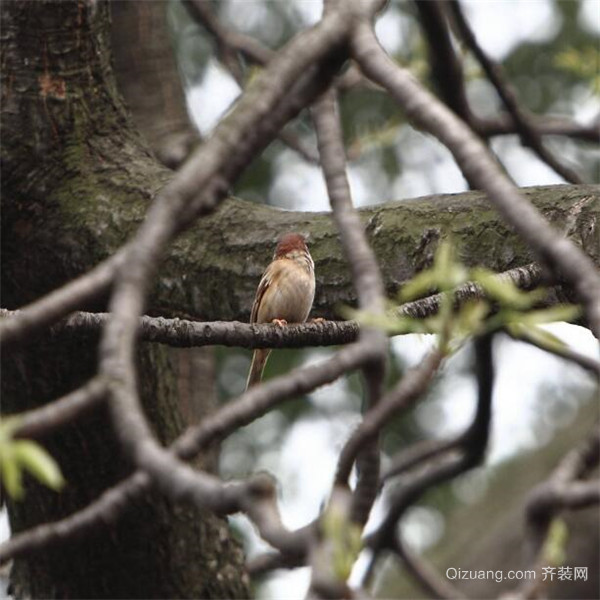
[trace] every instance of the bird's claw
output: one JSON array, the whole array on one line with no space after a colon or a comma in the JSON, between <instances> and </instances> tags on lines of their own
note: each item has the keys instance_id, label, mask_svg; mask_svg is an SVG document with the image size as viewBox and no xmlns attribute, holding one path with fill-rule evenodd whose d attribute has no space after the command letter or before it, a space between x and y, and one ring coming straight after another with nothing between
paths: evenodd
<instances>
[{"instance_id":1,"label":"bird's claw","mask_svg":"<svg viewBox=\"0 0 600 600\"><path fill-rule=\"evenodd\" d=\"M288 324L286 319L274 319L270 322L280 327L284 327Z\"/></svg>"}]
</instances>

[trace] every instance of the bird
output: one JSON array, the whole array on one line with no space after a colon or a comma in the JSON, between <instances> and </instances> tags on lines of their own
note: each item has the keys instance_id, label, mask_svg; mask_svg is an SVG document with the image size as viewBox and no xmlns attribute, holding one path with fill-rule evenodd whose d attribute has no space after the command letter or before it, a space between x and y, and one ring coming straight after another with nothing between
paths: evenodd
<instances>
[{"instance_id":1,"label":"bird","mask_svg":"<svg viewBox=\"0 0 600 600\"><path fill-rule=\"evenodd\" d=\"M313 304L315 289L314 263L303 235L298 233L287 233L279 238L272 260L264 272L257 289L251 312L250 323L274 323L280 326L284 326L289 323L304 323L307 319ZM260 382L266 362L270 353L270 349L255 349L246 385L246 390Z\"/></svg>"}]
</instances>

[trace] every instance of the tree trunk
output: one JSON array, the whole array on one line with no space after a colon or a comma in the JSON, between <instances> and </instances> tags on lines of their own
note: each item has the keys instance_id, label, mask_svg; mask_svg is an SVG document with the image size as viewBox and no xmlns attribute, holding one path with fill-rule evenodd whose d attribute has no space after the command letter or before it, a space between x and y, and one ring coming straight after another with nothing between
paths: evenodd
<instances>
[{"instance_id":1,"label":"tree trunk","mask_svg":"<svg viewBox=\"0 0 600 600\"><path fill-rule=\"evenodd\" d=\"M145 206L170 175L152 159L129 122L112 77L107 41L109 18L107 3L39 2L3 4L2 62L3 66L3 279L4 303L16 307L60 284L115 251L140 219ZM55 551L16 561L10 578L16 597L112 598L247 597L249 593L241 549L231 538L226 521L189 507L174 507L154 493L134 504L117 524ZM46 446L60 463L69 485L58 496L28 480L26 502L8 504L14 532L74 512L131 471L131 467L118 459L119 453L105 409L48 438ZM96 350L76 340L56 343L42 335L27 346L3 358L3 411L16 412L47 402L77 387L96 372ZM184 427L177 391L190 391L166 349L156 346L140 353L140 386L144 404L160 440L168 444ZM86 233L79 229L84 220Z\"/></svg>"},{"instance_id":2,"label":"tree trunk","mask_svg":"<svg viewBox=\"0 0 600 600\"><path fill-rule=\"evenodd\" d=\"M193 145L200 143L200 138L188 115L185 96L172 43L167 16L170 2L160 0L132 2L128 0L113 0L110 5L111 11L111 42L114 70L119 89L131 113L134 124L158 160L168 167L175 168L188 157ZM177 392L180 399L179 403L186 423L195 423L216 407L216 369L214 348L204 347L184 350L169 348L171 359L177 366ZM216 451L210 451L210 461L205 455L204 466L213 470L216 466ZM153 344L144 348L150 355L153 351Z\"/></svg>"},{"instance_id":3,"label":"tree trunk","mask_svg":"<svg viewBox=\"0 0 600 600\"><path fill-rule=\"evenodd\" d=\"M111 27L111 44L113 52L114 68L118 86L132 112L133 122L141 132L158 160L170 168L175 168L187 158L193 146L200 142L200 136L189 120L180 76L172 46L167 20L168 2L161 0L132 2L128 0L111 1L112 22Z\"/></svg>"}]
</instances>

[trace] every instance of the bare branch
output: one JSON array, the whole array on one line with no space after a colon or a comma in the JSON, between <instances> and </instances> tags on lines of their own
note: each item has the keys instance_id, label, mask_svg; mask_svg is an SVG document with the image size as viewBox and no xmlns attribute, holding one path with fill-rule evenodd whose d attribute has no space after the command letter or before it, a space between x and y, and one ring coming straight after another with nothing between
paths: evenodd
<instances>
[{"instance_id":1,"label":"bare branch","mask_svg":"<svg viewBox=\"0 0 600 600\"><path fill-rule=\"evenodd\" d=\"M419 583L423 590L434 598L447 599L458 599L465 598L465 595L446 580L438 576L434 569L421 557L417 556L408 549L401 540L398 535L391 549L417 582Z\"/></svg>"},{"instance_id":2,"label":"bare branch","mask_svg":"<svg viewBox=\"0 0 600 600\"><path fill-rule=\"evenodd\" d=\"M352 203L350 187L346 175L346 164L342 133L336 96L334 90L329 90L316 104L312 114L317 132L319 150L333 214L340 236L345 255L351 267L361 309L383 314L384 287L377 261L367 241L363 225Z\"/></svg>"},{"instance_id":3,"label":"bare branch","mask_svg":"<svg viewBox=\"0 0 600 600\"><path fill-rule=\"evenodd\" d=\"M529 147L547 164L557 173L567 181L574 183L581 183L581 177L572 169L563 165L544 145L527 110L520 106L515 92L511 85L505 79L500 65L487 56L477 41L463 14L458 0L452 0L449 4L458 32L467 46L473 53L483 68L487 76L494 86L512 119L516 127L522 142L525 146Z\"/></svg>"},{"instance_id":4,"label":"bare branch","mask_svg":"<svg viewBox=\"0 0 600 600\"><path fill-rule=\"evenodd\" d=\"M246 564L246 569L251 576L261 576L271 571L279 569L291 569L304 565L305 559L304 554L301 554L296 557L292 555L286 555L277 551L272 552L265 552L250 560Z\"/></svg>"},{"instance_id":5,"label":"bare branch","mask_svg":"<svg viewBox=\"0 0 600 600\"><path fill-rule=\"evenodd\" d=\"M366 543L377 555L384 549L393 549L396 543L397 523L406 510L411 505L429 488L449 480L477 465L483 458L488 441L494 376L492 358L491 335L485 335L475 340L476 375L478 384L478 399L476 413L472 422L464 433L457 437L453 446L459 452L442 454L437 462L428 465L410 477L406 477L398 488L392 492L389 502L390 506L384 519L375 532L368 536Z\"/></svg>"},{"instance_id":6,"label":"bare branch","mask_svg":"<svg viewBox=\"0 0 600 600\"><path fill-rule=\"evenodd\" d=\"M597 144L600 137L600 130L599 117L589 124L581 124L568 119L548 116L542 117L532 114L529 117L535 129L540 135L546 135L565 136L575 138L583 141ZM476 125L477 131L484 137L490 137L517 133L517 126L511 116L506 114L502 114L495 118L479 119Z\"/></svg>"},{"instance_id":7,"label":"bare branch","mask_svg":"<svg viewBox=\"0 0 600 600\"><path fill-rule=\"evenodd\" d=\"M529 494L526 506L527 530L529 546L529 563L536 572L536 577L525 581L503 597L513 600L539 597L540 590L545 584L541 576L546 562L544 555L544 546L549 534L552 521L561 511L583 508L600 503L600 481L580 481L585 477L597 466L600 459L600 427L596 425L590 436L564 456L560 463L547 480L537 485Z\"/></svg>"},{"instance_id":8,"label":"bare branch","mask_svg":"<svg viewBox=\"0 0 600 600\"><path fill-rule=\"evenodd\" d=\"M73 311L81 308L86 303L98 297L107 291L112 283L116 271L126 260L127 245L115 254L87 273L28 305L19 310L19 314L10 319L1 319L0 324L0 341L3 347L7 347L19 340L25 339L33 332L47 326Z\"/></svg>"},{"instance_id":9,"label":"bare branch","mask_svg":"<svg viewBox=\"0 0 600 600\"><path fill-rule=\"evenodd\" d=\"M95 377L85 385L63 397L41 407L18 414L19 426L15 433L16 437L39 438L45 436L51 431L73 421L102 403L106 396L107 388L106 383L99 377Z\"/></svg>"},{"instance_id":10,"label":"bare branch","mask_svg":"<svg viewBox=\"0 0 600 600\"><path fill-rule=\"evenodd\" d=\"M211 443L224 438L231 432L263 415L283 401L308 392L323 384L331 382L343 373L356 369L369 357L370 348L359 342L343 349L331 358L320 364L294 370L285 376L274 379L252 388L236 401L229 403L212 416L206 418L198 425L187 430L174 443L172 450L179 459L190 460ZM118 518L132 500L149 490L152 482L147 473L140 470L113 488L105 492L86 508L57 522L42 525L16 535L0 546L0 563L34 551L42 550L52 544L62 543L86 534L91 529L112 522Z\"/></svg>"},{"instance_id":11,"label":"bare branch","mask_svg":"<svg viewBox=\"0 0 600 600\"><path fill-rule=\"evenodd\" d=\"M453 439L447 440L424 440L404 450L393 456L391 462L382 476L382 483L393 477L399 475L423 462L456 449L459 444L460 440Z\"/></svg>"},{"instance_id":12,"label":"bare branch","mask_svg":"<svg viewBox=\"0 0 600 600\"><path fill-rule=\"evenodd\" d=\"M583 478L600 462L600 427L596 426L590 436L577 447L572 450L564 457L548 479L533 489L529 496L526 510L532 548L535 555L542 546L552 518L563 509L584 507L598 502L598 482L574 485Z\"/></svg>"},{"instance_id":13,"label":"bare branch","mask_svg":"<svg viewBox=\"0 0 600 600\"><path fill-rule=\"evenodd\" d=\"M424 31L429 48L429 58L432 74L440 94L446 104L466 123L473 127L473 115L468 102L465 90L462 65L455 52L448 25L445 3L438 0L431 0L427 2L414 2L419 15L419 20Z\"/></svg>"},{"instance_id":14,"label":"bare branch","mask_svg":"<svg viewBox=\"0 0 600 600\"><path fill-rule=\"evenodd\" d=\"M183 2L192 18L207 30L215 39L220 49L221 54L225 50L232 52L238 52L243 55L246 59L256 64L264 66L271 60L276 53L252 37L236 31L231 30L223 26L207 2L200 0L184 0Z\"/></svg>"},{"instance_id":15,"label":"bare branch","mask_svg":"<svg viewBox=\"0 0 600 600\"><path fill-rule=\"evenodd\" d=\"M246 86L242 68L236 57L238 52L255 63L264 66L273 58L275 52L262 44L257 40L251 37L224 27L214 13L209 4L201 0L184 0L184 3L193 19L203 26L214 37L220 59L242 89ZM287 129L280 132L278 136L279 140L296 152L309 163L318 165L319 161L316 151L308 145L294 133Z\"/></svg>"},{"instance_id":16,"label":"bare branch","mask_svg":"<svg viewBox=\"0 0 600 600\"><path fill-rule=\"evenodd\" d=\"M552 346L544 345L536 339L525 334L516 336L505 330L505 333L515 340L524 342L550 353L565 359L578 365L588 371L598 379L600 379L600 361L592 358L573 349L567 346Z\"/></svg>"},{"instance_id":17,"label":"bare branch","mask_svg":"<svg viewBox=\"0 0 600 600\"><path fill-rule=\"evenodd\" d=\"M283 329L266 324L257 325L231 321L223 322L217 321L211 322L193 321L185 319L141 316L139 322L138 335L140 340L184 348L211 345L235 346L247 348L295 348L309 346L346 344L357 340L360 326L354 321L321 321L298 325L291 325ZM109 319L109 313L95 313L77 312L52 326L51 333L56 335L99 334ZM496 276L499 281L510 281L521 289L530 290L542 283L542 268L532 263L500 273ZM436 294L397 306L388 313L391 317L397 314L420 318L425 318L438 312L441 295ZM28 332L21 329L23 323L29 320L29 312L22 319L22 314L27 308L14 311L0 308L0 327L12 332L13 328L8 324L13 320L18 321L16 338L10 333L10 342L15 344L27 338ZM453 293L458 305L467 300L486 297L482 287L474 283L467 283L455 289ZM41 325L36 321L35 328Z\"/></svg>"},{"instance_id":18,"label":"bare branch","mask_svg":"<svg viewBox=\"0 0 600 600\"><path fill-rule=\"evenodd\" d=\"M73 514L58 521L39 525L23 532L13 534L11 538L0 544L0 564L4 564L9 560L30 554L32 552L40 551L52 545L75 541L82 538L95 529L99 527L110 525L121 515L134 499L151 489L151 480L146 473L139 471L114 487L107 490L99 496L89 505Z\"/></svg>"},{"instance_id":19,"label":"bare branch","mask_svg":"<svg viewBox=\"0 0 600 600\"><path fill-rule=\"evenodd\" d=\"M377 260L367 241L363 226L352 202L350 188L346 174L345 150L335 90L330 89L314 107L313 114L322 166L335 221L339 231L344 252L351 267L360 307L374 314L384 315L384 288ZM352 510L352 520L362 524L366 522L376 496L378 487L380 462L377 440L371 437L372 443L361 448L359 476L356 488ZM367 407L375 407L381 396L384 378L387 341L383 332L372 328L366 328L361 331L360 338L372 346L376 359L366 364L363 369L367 390Z\"/></svg>"},{"instance_id":20,"label":"bare branch","mask_svg":"<svg viewBox=\"0 0 600 600\"><path fill-rule=\"evenodd\" d=\"M196 426L189 429L176 444L177 454L183 458L190 459L213 440L220 439L234 430L250 422L265 413L283 400L307 393L321 385L332 382L344 373L354 370L370 359L372 350L369 346L360 341L342 349L333 356L322 363L294 370L285 376L270 380L259 386L251 388L236 401L229 403L213 416L205 419Z\"/></svg>"},{"instance_id":21,"label":"bare branch","mask_svg":"<svg viewBox=\"0 0 600 600\"><path fill-rule=\"evenodd\" d=\"M591 329L596 337L600 339L600 277L591 260L573 242L559 236L535 208L531 206L500 170L482 142L448 109L438 101L404 70L391 60L379 44L370 24L363 20L357 26L352 37L352 52L365 74L387 89L417 124L434 135L451 150L463 172L483 190L500 213L531 246L542 260L548 262L576 291L584 307Z\"/></svg>"},{"instance_id":22,"label":"bare branch","mask_svg":"<svg viewBox=\"0 0 600 600\"><path fill-rule=\"evenodd\" d=\"M317 320L302 324L289 324L285 329L272 324L252 324L235 321L217 321L211 322L186 320L186 319L143 316L139 318L138 337L140 341L157 343L180 348L188 348L215 345L248 348L299 348L309 346L324 346L341 345L353 342L358 338L359 326L356 321L339 321ZM50 331L50 335L87 335L92 336L99 335L110 319L110 313L99 313L77 312L54 325ZM11 311L0 308L0 318L8 320L20 317L20 311Z\"/></svg>"},{"instance_id":23,"label":"bare branch","mask_svg":"<svg viewBox=\"0 0 600 600\"><path fill-rule=\"evenodd\" d=\"M341 453L338 464L336 476L336 483L343 485L347 483L354 460L362 447L376 436L395 414L409 408L412 404L425 390L441 363L442 355L437 351L433 351L416 367L408 371L390 392L385 395L378 404L367 412L362 422L346 443Z\"/></svg>"}]
</instances>

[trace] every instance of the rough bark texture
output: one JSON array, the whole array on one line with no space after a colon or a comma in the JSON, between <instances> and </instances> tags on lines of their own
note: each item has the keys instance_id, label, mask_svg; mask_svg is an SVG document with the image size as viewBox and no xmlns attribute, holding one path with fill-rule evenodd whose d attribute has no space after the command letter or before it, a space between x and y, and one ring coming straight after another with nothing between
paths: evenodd
<instances>
[{"instance_id":1,"label":"rough bark texture","mask_svg":"<svg viewBox=\"0 0 600 600\"><path fill-rule=\"evenodd\" d=\"M106 3L3 3L2 75L3 103L2 277L3 301L15 307L50 289L114 251L141 218L145 206L170 175L154 161L132 128L116 91L110 67L106 33L110 22ZM16 562L11 577L15 596L81 598L246 597L249 593L241 549L232 541L226 521L187 507L175 507L153 494L136 503L116 526L54 552ZM117 459L119 455L106 413L102 409L75 426L66 429L49 439L46 446L59 461L69 485L59 496L29 482L27 501L8 506L14 531L73 512L130 471L130 467ZM96 369L95 348L73 341L57 344L42 336L18 352L3 356L3 412L15 412L48 401L82 384ZM163 348L157 346L140 352L142 394L146 409L161 441L170 441L184 428L177 392L189 392L186 381ZM93 205L104 208L94 215Z\"/></svg>"},{"instance_id":2,"label":"rough bark texture","mask_svg":"<svg viewBox=\"0 0 600 600\"><path fill-rule=\"evenodd\" d=\"M329 214L291 212L231 199L175 243L162 270L163 277L158 284L152 305L161 314L178 314L182 311L212 319L232 319L247 320L254 292L262 271L270 259L276 238L282 232L295 230L307 233L317 275L317 290L313 314L333 318L339 305L355 302L355 295L336 231ZM381 266L388 295L393 296L403 281L430 264L441 236L452 235L462 260L469 265L484 265L496 271L502 271L531 262L534 258L529 248L506 226L480 192L434 196L403 202L390 202L361 211L369 238ZM600 211L600 191L597 186L551 186L526 189L525 193L560 231L567 231L599 264L600 258L597 240Z\"/></svg>"},{"instance_id":3,"label":"rough bark texture","mask_svg":"<svg viewBox=\"0 0 600 600\"><path fill-rule=\"evenodd\" d=\"M169 1L133 2L126 0L113 0L110 5L111 11L111 45L114 71L119 89L131 114L134 124L158 160L167 167L177 167L189 154L191 146L199 143L200 139L188 116L185 97L174 51L167 16ZM171 359L177 367L177 391L180 407L187 423L198 422L202 416L212 411L216 405L216 368L213 348L195 348L185 351L170 349ZM216 468L216 452L212 450L210 460L205 457L205 467ZM146 351L152 352L152 345Z\"/></svg>"},{"instance_id":4,"label":"rough bark texture","mask_svg":"<svg viewBox=\"0 0 600 600\"><path fill-rule=\"evenodd\" d=\"M155 156L164 164L170 167L177 167L189 154L191 147L200 141L199 133L192 126L188 117L182 85L173 50L166 15L169 2L162 0L147 2L132 2L128 0L111 1L112 20L111 31L111 43L113 51L115 73L119 89L132 111L133 121L148 143Z\"/></svg>"}]
</instances>

